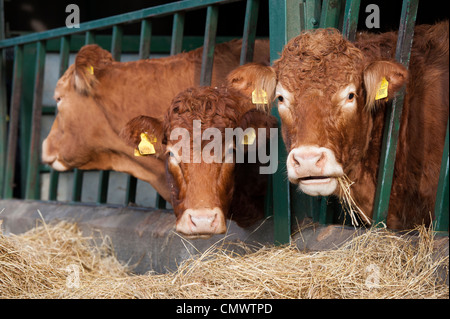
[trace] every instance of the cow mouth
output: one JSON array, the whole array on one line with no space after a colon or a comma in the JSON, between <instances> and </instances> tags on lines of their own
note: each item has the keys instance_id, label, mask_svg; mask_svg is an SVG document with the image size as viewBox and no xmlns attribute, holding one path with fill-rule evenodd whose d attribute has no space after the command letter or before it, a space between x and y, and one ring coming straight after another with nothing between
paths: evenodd
<instances>
[{"instance_id":1,"label":"cow mouth","mask_svg":"<svg viewBox=\"0 0 450 319\"><path fill-rule=\"evenodd\" d=\"M314 184L322 184L329 183L331 180L332 179L336 178L332 176L306 176L308 177L303 177L298 179L300 183L307 185Z\"/></svg>"}]
</instances>

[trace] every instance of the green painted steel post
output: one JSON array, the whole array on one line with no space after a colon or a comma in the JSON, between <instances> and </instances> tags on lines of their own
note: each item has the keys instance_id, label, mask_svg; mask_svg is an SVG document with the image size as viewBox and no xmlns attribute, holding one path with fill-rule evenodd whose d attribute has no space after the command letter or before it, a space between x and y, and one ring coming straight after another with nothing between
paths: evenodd
<instances>
[{"instance_id":1,"label":"green painted steel post","mask_svg":"<svg viewBox=\"0 0 450 319\"><path fill-rule=\"evenodd\" d=\"M447 123L446 135L442 159L437 194L436 193L435 214L435 223L434 227L436 231L441 231L448 232L449 228L449 119Z\"/></svg>"},{"instance_id":2,"label":"green painted steel post","mask_svg":"<svg viewBox=\"0 0 450 319\"><path fill-rule=\"evenodd\" d=\"M174 55L180 53L181 53L182 49L183 37L184 29L185 13L183 12L178 12L174 14L173 20L172 35L171 46L170 55Z\"/></svg>"},{"instance_id":3,"label":"green painted steel post","mask_svg":"<svg viewBox=\"0 0 450 319\"><path fill-rule=\"evenodd\" d=\"M392 103L391 107L387 108L385 128L383 138L380 161L374 205L374 214L375 224L382 222L386 223L395 164L396 152L403 104L404 100L405 88L403 87L397 94ZM404 0L403 3L396 50L396 60L408 68L409 64L410 54L413 40L414 30L418 4L418 0Z\"/></svg>"},{"instance_id":4,"label":"green painted steel post","mask_svg":"<svg viewBox=\"0 0 450 319\"><path fill-rule=\"evenodd\" d=\"M97 198L97 204L102 204L107 202L107 198L109 182L110 171L104 170L103 170L99 172L99 180Z\"/></svg>"},{"instance_id":5,"label":"green painted steel post","mask_svg":"<svg viewBox=\"0 0 450 319\"><path fill-rule=\"evenodd\" d=\"M8 120L7 101L6 78L6 61L5 50L0 50L0 199L3 195L3 191L6 165L7 147L7 130ZM2 23L1 18L0 23ZM1 40L1 33L0 38Z\"/></svg>"},{"instance_id":6,"label":"green painted steel post","mask_svg":"<svg viewBox=\"0 0 450 319\"><path fill-rule=\"evenodd\" d=\"M6 50L0 49L0 199L3 195L3 191L6 165L7 147L7 104L6 74ZM5 37L5 32L4 28L5 24L4 13L4 4L3 0L0 0L0 40L3 40Z\"/></svg>"},{"instance_id":7,"label":"green painted steel post","mask_svg":"<svg viewBox=\"0 0 450 319\"><path fill-rule=\"evenodd\" d=\"M281 123L277 107L273 107L272 113L278 120L279 129L278 134L278 152L279 158L278 169L272 176L272 188L274 219L274 240L276 244L285 244L290 242L291 224L290 187L289 182L286 176L286 164L287 152L281 134ZM300 0L287 0L282 2L275 0L269 0L269 16L270 48L270 54L272 62L278 58L284 46L290 38L300 33Z\"/></svg>"},{"instance_id":8,"label":"green painted steel post","mask_svg":"<svg viewBox=\"0 0 450 319\"><path fill-rule=\"evenodd\" d=\"M13 83L10 106L10 116L7 152L5 172L3 192L3 198L12 198L14 189L14 176L16 160L19 125L19 117L22 92L23 72L23 46L16 46L14 49Z\"/></svg>"},{"instance_id":9,"label":"green painted steel post","mask_svg":"<svg viewBox=\"0 0 450 319\"><path fill-rule=\"evenodd\" d=\"M71 202L81 202L82 192L83 177L84 173L82 170L75 168L73 171L73 187L72 191ZM95 35L93 31L87 31L85 34L84 40L84 44L86 45L95 43Z\"/></svg>"},{"instance_id":10,"label":"green painted steel post","mask_svg":"<svg viewBox=\"0 0 450 319\"><path fill-rule=\"evenodd\" d=\"M61 38L60 43L60 51L59 58L60 56L59 74L60 78L62 76L68 67L69 58L70 50L69 46L70 46L70 36L66 36ZM49 186L49 200L53 201L57 201L57 192L59 176L59 172L52 168L50 169ZM55 117L57 113L57 108L55 108Z\"/></svg>"},{"instance_id":11,"label":"green painted steel post","mask_svg":"<svg viewBox=\"0 0 450 319\"><path fill-rule=\"evenodd\" d=\"M340 13L341 9L341 4L342 6L341 0L324 0L322 6L322 11L320 19L320 26L321 28L325 28L329 27L338 28L339 26Z\"/></svg>"},{"instance_id":12,"label":"green painted steel post","mask_svg":"<svg viewBox=\"0 0 450 319\"><path fill-rule=\"evenodd\" d=\"M120 61L121 57L122 46L123 36L123 27L119 25L115 25L113 28L112 35L111 52L112 56L116 61Z\"/></svg>"},{"instance_id":13,"label":"green painted steel post","mask_svg":"<svg viewBox=\"0 0 450 319\"><path fill-rule=\"evenodd\" d=\"M300 31L315 29L319 27L320 18L321 14L321 0L305 0L300 3Z\"/></svg>"},{"instance_id":14,"label":"green painted steel post","mask_svg":"<svg viewBox=\"0 0 450 319\"><path fill-rule=\"evenodd\" d=\"M151 36L152 30L152 23L150 19L145 19L141 21L141 26L139 46L139 59L148 59L150 55ZM131 175L127 175L127 182L125 198L125 206L136 202L137 184L137 178Z\"/></svg>"},{"instance_id":15,"label":"green painted steel post","mask_svg":"<svg viewBox=\"0 0 450 319\"><path fill-rule=\"evenodd\" d=\"M137 182L137 178L133 177L135 176L128 175L127 178L127 182L125 198L125 205L129 205L130 203L134 203L136 202Z\"/></svg>"},{"instance_id":16,"label":"green painted steel post","mask_svg":"<svg viewBox=\"0 0 450 319\"><path fill-rule=\"evenodd\" d=\"M200 80L200 86L208 86L211 84L213 67L215 44L219 11L217 6L209 6L207 9L207 13L205 29L204 41L202 59L201 73Z\"/></svg>"},{"instance_id":17,"label":"green painted steel post","mask_svg":"<svg viewBox=\"0 0 450 319\"><path fill-rule=\"evenodd\" d=\"M116 61L120 61L121 57L122 46L123 34L123 27L119 25L115 25L113 28L112 33L111 52L112 56ZM97 203L100 204L106 203L107 201L108 188L109 184L110 171L104 170L99 172L99 181L98 188Z\"/></svg>"},{"instance_id":18,"label":"green painted steel post","mask_svg":"<svg viewBox=\"0 0 450 319\"><path fill-rule=\"evenodd\" d=\"M96 43L95 42L95 35L93 31L87 31L85 34L85 45L90 44Z\"/></svg>"},{"instance_id":19,"label":"green painted steel post","mask_svg":"<svg viewBox=\"0 0 450 319\"><path fill-rule=\"evenodd\" d=\"M141 23L140 43L139 46L139 58L142 59L148 59L150 56L151 35L152 33L152 23L150 19L143 19Z\"/></svg>"},{"instance_id":20,"label":"green painted steel post","mask_svg":"<svg viewBox=\"0 0 450 319\"><path fill-rule=\"evenodd\" d=\"M359 11L360 7L360 0L347 0L346 2L344 14L344 19L342 31L344 37L350 41L355 41L358 22Z\"/></svg>"},{"instance_id":21,"label":"green painted steel post","mask_svg":"<svg viewBox=\"0 0 450 319\"><path fill-rule=\"evenodd\" d=\"M40 155L40 135L42 111L42 99L45 62L45 41L38 41L36 49L36 69L33 100L33 112L32 116L31 133L29 153L26 184L25 199L40 199L39 175Z\"/></svg>"},{"instance_id":22,"label":"green painted steel post","mask_svg":"<svg viewBox=\"0 0 450 319\"><path fill-rule=\"evenodd\" d=\"M254 49L256 34L258 16L259 6L260 0L247 0L244 27L242 45L240 59L240 64L242 65L253 61Z\"/></svg>"}]
</instances>

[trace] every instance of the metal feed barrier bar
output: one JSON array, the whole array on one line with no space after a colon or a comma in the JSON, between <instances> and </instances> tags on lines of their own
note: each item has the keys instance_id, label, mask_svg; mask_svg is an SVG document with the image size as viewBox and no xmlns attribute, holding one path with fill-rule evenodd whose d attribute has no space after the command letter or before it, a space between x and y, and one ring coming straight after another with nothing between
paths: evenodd
<instances>
[{"instance_id":1,"label":"metal feed barrier bar","mask_svg":"<svg viewBox=\"0 0 450 319\"><path fill-rule=\"evenodd\" d=\"M21 162L21 188L19 198L40 200L40 173L49 170L40 165L40 130L42 115L55 113L57 108L49 108L42 105L42 95L46 52L57 49L60 58L59 75L63 74L68 66L70 52L77 51L83 44L102 43L110 47L114 59L120 60L124 45L129 45L131 36L124 35L123 26L131 23L140 24L140 34L131 51L138 53L141 59L148 58L157 38L152 33L154 19L165 16L173 16L172 33L170 44L170 54L180 53L183 49L185 13L192 10L206 9L206 19L204 36L202 41L203 53L200 85L210 85L220 6L244 0L186 0L136 11L80 24L80 29L59 28L8 39L2 39L4 22L0 15L0 49L1 53L0 76L0 197L6 199L14 197L16 162ZM287 41L304 30L326 27L336 27L351 41L355 39L361 0L246 0L246 6L241 57L241 64L250 62L253 52L259 7L263 5L269 5L269 28L271 60L277 59ZM286 151L280 132L278 143L279 165L277 172L272 175L266 203L266 212L274 215L274 241L281 244L290 242L291 226L294 215L301 211L300 217L310 217L315 221L325 224L332 223L336 210L329 198L313 197L297 193L286 178ZM385 128L374 210L375 223L386 221L391 189L404 92L400 92L394 100L387 116ZM404 0L399 25L396 59L404 65L408 66L418 5L418 0ZM448 232L449 191L448 174L449 168L448 123L435 209L435 230ZM14 48L13 73L9 115L8 112L5 63L6 49ZM98 193L96 203L103 204L108 202L109 171L101 171L99 175ZM71 201L78 204L81 200L83 179L83 170L74 170L73 187ZM128 175L124 205L135 202L137 182L136 178ZM59 173L50 169L49 200L56 202ZM166 208L166 202L158 195L155 207ZM113 29L110 36L99 35L95 32L105 29ZM273 108L273 114L279 119L277 108Z\"/></svg>"}]
</instances>

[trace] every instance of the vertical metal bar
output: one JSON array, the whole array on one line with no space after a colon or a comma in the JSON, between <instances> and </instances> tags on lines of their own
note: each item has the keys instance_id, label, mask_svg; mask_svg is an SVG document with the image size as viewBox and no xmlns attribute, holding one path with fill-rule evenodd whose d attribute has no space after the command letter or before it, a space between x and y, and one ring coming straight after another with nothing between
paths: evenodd
<instances>
[{"instance_id":1,"label":"vertical metal bar","mask_svg":"<svg viewBox=\"0 0 450 319\"><path fill-rule=\"evenodd\" d=\"M305 0L300 3L300 27L301 31L315 29L319 27L320 18L321 14L321 0Z\"/></svg>"},{"instance_id":2,"label":"vertical metal bar","mask_svg":"<svg viewBox=\"0 0 450 319\"><path fill-rule=\"evenodd\" d=\"M111 52L112 56L116 61L120 61L122 48L123 31L123 27L119 25L114 25L112 33ZM109 181L110 172L104 170L99 172L99 180L97 202L98 204L107 203L107 195L108 191Z\"/></svg>"},{"instance_id":3,"label":"vertical metal bar","mask_svg":"<svg viewBox=\"0 0 450 319\"><path fill-rule=\"evenodd\" d=\"M320 19L320 26L321 28L325 28L329 27L338 28L339 24L340 13L341 5L341 0L324 0L322 6L322 13Z\"/></svg>"},{"instance_id":4,"label":"vertical metal bar","mask_svg":"<svg viewBox=\"0 0 450 319\"><path fill-rule=\"evenodd\" d=\"M287 22L285 26L286 30L285 39L286 43L292 38L299 35L301 31L301 23L300 12L301 0L286 0L286 7L285 18Z\"/></svg>"},{"instance_id":5,"label":"vertical metal bar","mask_svg":"<svg viewBox=\"0 0 450 319\"><path fill-rule=\"evenodd\" d=\"M73 172L73 185L71 201L74 202L80 202L81 200L82 191L83 175L83 171L75 168Z\"/></svg>"},{"instance_id":6,"label":"vertical metal bar","mask_svg":"<svg viewBox=\"0 0 450 319\"><path fill-rule=\"evenodd\" d=\"M59 78L63 75L68 66L69 56L70 50L69 46L70 44L70 40L69 36L61 37L60 44L60 53ZM49 200L56 201L57 199L57 192L59 176L59 172L52 168L50 169L49 186ZM55 117L57 113L57 108L55 108Z\"/></svg>"},{"instance_id":7,"label":"vertical metal bar","mask_svg":"<svg viewBox=\"0 0 450 319\"><path fill-rule=\"evenodd\" d=\"M135 176L128 175L127 180L127 188L125 196L125 205L129 205L130 203L134 203L136 202L137 182L137 178L133 177Z\"/></svg>"},{"instance_id":8,"label":"vertical metal bar","mask_svg":"<svg viewBox=\"0 0 450 319\"><path fill-rule=\"evenodd\" d=\"M110 171L109 171L104 170L99 172L99 183L98 188L97 203L99 204L106 203L107 201L108 186L109 182Z\"/></svg>"},{"instance_id":9,"label":"vertical metal bar","mask_svg":"<svg viewBox=\"0 0 450 319\"><path fill-rule=\"evenodd\" d=\"M166 201L163 197L158 194L157 193L156 200L156 208L161 209L165 209L166 207Z\"/></svg>"},{"instance_id":10,"label":"vertical metal bar","mask_svg":"<svg viewBox=\"0 0 450 319\"><path fill-rule=\"evenodd\" d=\"M3 198L13 198L14 182L14 177L18 136L19 118L22 91L23 71L23 46L15 46L14 51L13 82L10 109L10 113L9 130L5 174L3 192Z\"/></svg>"},{"instance_id":11,"label":"vertical metal bar","mask_svg":"<svg viewBox=\"0 0 450 319\"><path fill-rule=\"evenodd\" d=\"M274 240L276 244L284 244L290 242L291 223L291 212L290 201L289 182L286 176L286 161L287 155L285 146L281 136L280 128L278 135L278 142L279 166L276 172L272 176L272 181L273 185L272 189L274 217ZM281 2L277 0L269 0L269 22L270 44L270 50L271 62L279 57L278 55L282 50L288 39L287 34L287 25L291 22L287 19L286 14L288 10L294 10L297 5L299 10L299 3L288 1ZM277 107L273 107L271 112L278 120L279 128L281 127L280 119Z\"/></svg>"},{"instance_id":12,"label":"vertical metal bar","mask_svg":"<svg viewBox=\"0 0 450 319\"><path fill-rule=\"evenodd\" d=\"M140 59L148 59L150 55L151 34L152 32L152 23L150 19L143 19L141 23L140 43L139 48L139 55Z\"/></svg>"},{"instance_id":13,"label":"vertical metal bar","mask_svg":"<svg viewBox=\"0 0 450 319\"><path fill-rule=\"evenodd\" d=\"M119 25L115 25L113 28L112 37L111 49L111 53L113 57L116 61L120 61L121 57L122 44L123 34L123 27Z\"/></svg>"},{"instance_id":14,"label":"vertical metal bar","mask_svg":"<svg viewBox=\"0 0 450 319\"><path fill-rule=\"evenodd\" d=\"M36 48L36 63L35 67L36 69L33 100L33 110L31 128L31 133L29 153L27 173L25 196L26 199L39 199L40 196L39 179L40 149L40 135L42 112L42 99L45 62L45 41L38 41Z\"/></svg>"},{"instance_id":15,"label":"vertical metal bar","mask_svg":"<svg viewBox=\"0 0 450 319\"><path fill-rule=\"evenodd\" d=\"M342 32L345 38L352 42L355 40L358 22L359 11L360 7L360 0L346 0L345 10L344 17L343 28Z\"/></svg>"},{"instance_id":16,"label":"vertical metal bar","mask_svg":"<svg viewBox=\"0 0 450 319\"><path fill-rule=\"evenodd\" d=\"M139 50L139 59L148 59L150 55L150 49L152 28L152 24L150 19L145 19L141 21L141 28ZM127 182L125 198L125 206L136 202L137 182L137 178L128 174L127 178Z\"/></svg>"},{"instance_id":17,"label":"vertical metal bar","mask_svg":"<svg viewBox=\"0 0 450 319\"><path fill-rule=\"evenodd\" d=\"M174 14L172 32L171 46L170 55L174 55L182 52L182 46L184 29L185 13L183 12L179 12Z\"/></svg>"},{"instance_id":18,"label":"vertical metal bar","mask_svg":"<svg viewBox=\"0 0 450 319\"><path fill-rule=\"evenodd\" d=\"M85 34L85 45L90 44L96 43L95 42L95 33L94 35L93 31L87 31Z\"/></svg>"},{"instance_id":19,"label":"vertical metal bar","mask_svg":"<svg viewBox=\"0 0 450 319\"><path fill-rule=\"evenodd\" d=\"M254 46L256 35L258 14L259 8L259 0L247 0L244 27L242 45L241 53L240 58L240 64L242 65L253 61L254 50Z\"/></svg>"},{"instance_id":20,"label":"vertical metal bar","mask_svg":"<svg viewBox=\"0 0 450 319\"><path fill-rule=\"evenodd\" d=\"M74 202L80 202L81 200L82 193L83 175L83 171L76 168L73 171L73 185L71 201ZM85 34L85 45L91 44L95 43L95 34L91 31L87 31Z\"/></svg>"},{"instance_id":21,"label":"vertical metal bar","mask_svg":"<svg viewBox=\"0 0 450 319\"><path fill-rule=\"evenodd\" d=\"M391 108L387 108L385 128L383 138L375 198L373 215L376 223L385 222L387 218L388 210L394 170L397 145L400 126L400 122L404 100L405 88L403 87L393 100ZM414 29L418 4L418 0L404 0L403 3L396 50L396 60L408 68L414 33Z\"/></svg>"},{"instance_id":22,"label":"vertical metal bar","mask_svg":"<svg viewBox=\"0 0 450 319\"><path fill-rule=\"evenodd\" d=\"M0 199L3 195L3 191L5 174L7 150L7 112L7 100L6 77L6 49L0 49ZM0 40L3 40L5 37L4 27L5 23L4 14L4 4L3 0L0 0Z\"/></svg>"},{"instance_id":23,"label":"vertical metal bar","mask_svg":"<svg viewBox=\"0 0 450 319\"><path fill-rule=\"evenodd\" d=\"M435 211L435 231L449 231L449 119L447 123L446 135L443 153L437 192L436 196Z\"/></svg>"},{"instance_id":24,"label":"vertical metal bar","mask_svg":"<svg viewBox=\"0 0 450 319\"><path fill-rule=\"evenodd\" d=\"M5 50L0 50L0 197L3 197L3 192L5 172L6 165L7 147L7 118L8 114L7 107L6 77L5 62Z\"/></svg>"},{"instance_id":25,"label":"vertical metal bar","mask_svg":"<svg viewBox=\"0 0 450 319\"><path fill-rule=\"evenodd\" d=\"M139 46L139 59L148 59L150 55L150 49L152 28L152 24L150 19L145 19L141 21L140 45ZM135 203L136 201L137 184L137 180L134 176L128 175L127 178L127 182L125 198L125 205L129 205L131 203Z\"/></svg>"},{"instance_id":26,"label":"vertical metal bar","mask_svg":"<svg viewBox=\"0 0 450 319\"><path fill-rule=\"evenodd\" d=\"M214 54L218 17L218 6L209 6L207 9L207 13L205 30L203 52L202 57L202 61L200 81L200 86L206 86L211 84L212 77L212 73Z\"/></svg>"},{"instance_id":27,"label":"vertical metal bar","mask_svg":"<svg viewBox=\"0 0 450 319\"><path fill-rule=\"evenodd\" d=\"M5 38L5 28L6 22L4 16L4 0L0 0L0 40L6 39Z\"/></svg>"}]
</instances>

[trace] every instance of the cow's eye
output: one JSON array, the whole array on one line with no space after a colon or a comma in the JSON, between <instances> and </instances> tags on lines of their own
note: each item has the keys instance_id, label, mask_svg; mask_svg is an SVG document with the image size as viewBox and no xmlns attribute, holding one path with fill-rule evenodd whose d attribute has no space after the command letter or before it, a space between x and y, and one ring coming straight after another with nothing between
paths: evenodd
<instances>
[{"instance_id":1,"label":"cow's eye","mask_svg":"<svg viewBox=\"0 0 450 319\"><path fill-rule=\"evenodd\" d=\"M353 101L356 95L354 94L356 93L349 93L348 97L347 98L348 101L351 102Z\"/></svg>"},{"instance_id":2,"label":"cow's eye","mask_svg":"<svg viewBox=\"0 0 450 319\"><path fill-rule=\"evenodd\" d=\"M174 157L175 156L173 152L170 151L169 154L170 157Z\"/></svg>"},{"instance_id":3,"label":"cow's eye","mask_svg":"<svg viewBox=\"0 0 450 319\"><path fill-rule=\"evenodd\" d=\"M278 102L283 103L284 101L284 97L280 95L277 97L278 101Z\"/></svg>"}]
</instances>

